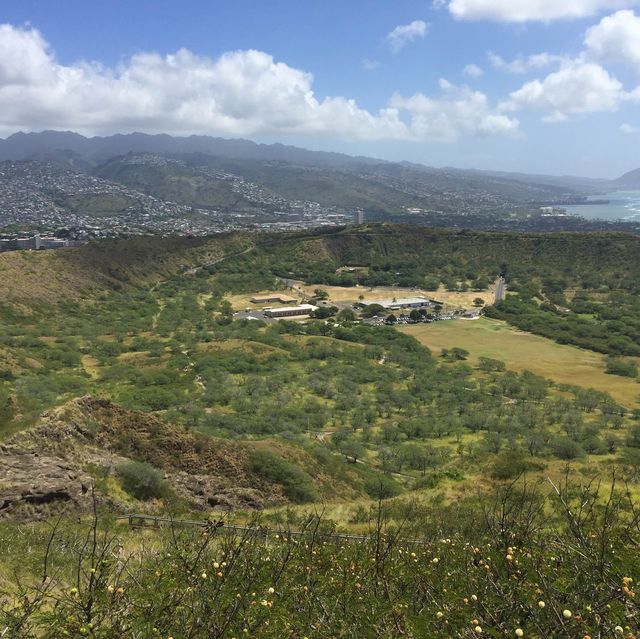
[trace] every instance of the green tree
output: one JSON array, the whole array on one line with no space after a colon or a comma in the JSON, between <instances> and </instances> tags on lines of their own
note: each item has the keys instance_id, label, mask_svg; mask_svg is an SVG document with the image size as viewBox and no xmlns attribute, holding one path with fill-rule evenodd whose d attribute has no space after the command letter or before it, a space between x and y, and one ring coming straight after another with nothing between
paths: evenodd
<instances>
[{"instance_id":1,"label":"green tree","mask_svg":"<svg viewBox=\"0 0 640 639\"><path fill-rule=\"evenodd\" d=\"M503 361L486 357L479 357L478 363L479 369L485 372L504 372L506 369L506 365Z\"/></svg>"},{"instance_id":2,"label":"green tree","mask_svg":"<svg viewBox=\"0 0 640 639\"><path fill-rule=\"evenodd\" d=\"M346 308L339 311L336 317L337 321L345 323L355 321L356 317L354 311L348 308Z\"/></svg>"},{"instance_id":3,"label":"green tree","mask_svg":"<svg viewBox=\"0 0 640 639\"><path fill-rule=\"evenodd\" d=\"M329 298L329 293L325 290L321 288L315 288L314 291L314 298L318 300L325 300Z\"/></svg>"},{"instance_id":4,"label":"green tree","mask_svg":"<svg viewBox=\"0 0 640 639\"><path fill-rule=\"evenodd\" d=\"M356 463L363 456L365 449L363 445L359 441L350 437L340 442L337 447L340 453L351 463Z\"/></svg>"},{"instance_id":5,"label":"green tree","mask_svg":"<svg viewBox=\"0 0 640 639\"><path fill-rule=\"evenodd\" d=\"M394 497L400 494L401 490L400 486L395 480L388 476L382 475L381 475L368 479L365 484L365 489L368 495L373 499L383 500Z\"/></svg>"}]
</instances>

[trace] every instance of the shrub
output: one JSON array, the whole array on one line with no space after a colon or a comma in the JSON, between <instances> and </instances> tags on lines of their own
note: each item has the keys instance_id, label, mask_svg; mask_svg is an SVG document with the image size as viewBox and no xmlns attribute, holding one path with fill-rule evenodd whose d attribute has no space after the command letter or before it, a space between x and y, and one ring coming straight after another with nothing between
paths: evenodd
<instances>
[{"instance_id":1,"label":"shrub","mask_svg":"<svg viewBox=\"0 0 640 639\"><path fill-rule=\"evenodd\" d=\"M443 349L441 352L441 357L448 361L461 361L466 360L470 353L466 350L458 347L454 347L451 349Z\"/></svg>"},{"instance_id":2,"label":"shrub","mask_svg":"<svg viewBox=\"0 0 640 639\"><path fill-rule=\"evenodd\" d=\"M312 478L298 466L286 460L267 450L256 450L251 453L250 460L250 470L263 478L282 486L284 494L292 501L298 503L305 503L313 501L317 498L317 493L312 483Z\"/></svg>"},{"instance_id":3,"label":"shrub","mask_svg":"<svg viewBox=\"0 0 640 639\"><path fill-rule=\"evenodd\" d=\"M553 443L553 454L557 457L563 460L572 460L584 455L584 451L578 443L566 437L560 437Z\"/></svg>"},{"instance_id":4,"label":"shrub","mask_svg":"<svg viewBox=\"0 0 640 639\"><path fill-rule=\"evenodd\" d=\"M636 448L640 448L640 425L633 425L629 430L627 437L627 442L626 442L629 447Z\"/></svg>"},{"instance_id":5,"label":"shrub","mask_svg":"<svg viewBox=\"0 0 640 639\"><path fill-rule=\"evenodd\" d=\"M160 471L147 463L132 461L120 464L117 468L122 484L124 490L133 497L142 501L146 501L151 499L164 497L168 495L168 487Z\"/></svg>"},{"instance_id":6,"label":"shrub","mask_svg":"<svg viewBox=\"0 0 640 639\"><path fill-rule=\"evenodd\" d=\"M513 479L526 472L534 470L542 470L544 466L526 459L520 454L513 454L513 452L509 452L499 456L496 461L491 471L492 478L500 480L508 480Z\"/></svg>"},{"instance_id":7,"label":"shrub","mask_svg":"<svg viewBox=\"0 0 640 639\"><path fill-rule=\"evenodd\" d=\"M618 358L612 357L607 359L606 366L606 373L621 376L630 377L634 378L638 376L638 367L636 363Z\"/></svg>"}]
</instances>

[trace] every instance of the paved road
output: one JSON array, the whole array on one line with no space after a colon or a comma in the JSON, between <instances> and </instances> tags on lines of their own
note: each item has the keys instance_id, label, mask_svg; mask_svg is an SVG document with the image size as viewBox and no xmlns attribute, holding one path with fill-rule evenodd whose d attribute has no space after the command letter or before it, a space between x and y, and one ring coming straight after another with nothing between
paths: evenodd
<instances>
[{"instance_id":1,"label":"paved road","mask_svg":"<svg viewBox=\"0 0 640 639\"><path fill-rule=\"evenodd\" d=\"M499 277L495 282L495 301L496 303L505 299L506 295L506 282L503 277Z\"/></svg>"}]
</instances>

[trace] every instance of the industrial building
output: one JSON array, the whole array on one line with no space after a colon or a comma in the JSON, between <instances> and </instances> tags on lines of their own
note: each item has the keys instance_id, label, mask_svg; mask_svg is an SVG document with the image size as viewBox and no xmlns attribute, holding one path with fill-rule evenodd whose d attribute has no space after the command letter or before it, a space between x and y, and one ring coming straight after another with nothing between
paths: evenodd
<instances>
[{"instance_id":1,"label":"industrial building","mask_svg":"<svg viewBox=\"0 0 640 639\"><path fill-rule=\"evenodd\" d=\"M319 307L309 304L302 304L297 306L284 307L269 309L265 309L265 316L273 318L292 317L300 317L309 315Z\"/></svg>"},{"instance_id":2,"label":"industrial building","mask_svg":"<svg viewBox=\"0 0 640 639\"><path fill-rule=\"evenodd\" d=\"M402 308L431 308L440 302L423 297L408 297L406 298L399 298L391 300L363 300L362 304L366 305L377 304L388 310L398 310Z\"/></svg>"},{"instance_id":3,"label":"industrial building","mask_svg":"<svg viewBox=\"0 0 640 639\"><path fill-rule=\"evenodd\" d=\"M276 302L285 303L291 304L297 302L296 298L287 295L281 294L267 294L269 295L256 296L252 297L250 301L255 304L260 304Z\"/></svg>"}]
</instances>

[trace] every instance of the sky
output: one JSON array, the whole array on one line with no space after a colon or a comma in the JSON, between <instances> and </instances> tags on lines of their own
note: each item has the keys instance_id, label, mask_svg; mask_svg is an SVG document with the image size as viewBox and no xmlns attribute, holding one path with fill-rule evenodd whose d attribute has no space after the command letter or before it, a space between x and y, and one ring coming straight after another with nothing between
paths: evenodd
<instances>
[{"instance_id":1,"label":"sky","mask_svg":"<svg viewBox=\"0 0 640 639\"><path fill-rule=\"evenodd\" d=\"M640 0L179 0L130 0L45 2L41 0L1 0L0 5L0 138L18 131L71 130L90 136L137 131L183 135L199 134L273 142L430 165L613 178L640 165Z\"/></svg>"}]
</instances>

